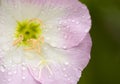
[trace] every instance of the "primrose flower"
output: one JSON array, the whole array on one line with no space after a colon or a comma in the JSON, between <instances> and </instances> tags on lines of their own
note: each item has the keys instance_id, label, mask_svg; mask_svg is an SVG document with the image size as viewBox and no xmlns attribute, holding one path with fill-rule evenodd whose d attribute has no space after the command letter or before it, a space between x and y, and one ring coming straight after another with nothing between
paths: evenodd
<instances>
[{"instance_id":1,"label":"primrose flower","mask_svg":"<svg viewBox=\"0 0 120 84\"><path fill-rule=\"evenodd\" d=\"M78 81L84 68L85 68L89 61L90 57L91 43L91 39L89 33L89 32L91 25L91 21L89 13L87 7L77 0L0 0L0 84L77 84Z\"/></svg>"}]
</instances>

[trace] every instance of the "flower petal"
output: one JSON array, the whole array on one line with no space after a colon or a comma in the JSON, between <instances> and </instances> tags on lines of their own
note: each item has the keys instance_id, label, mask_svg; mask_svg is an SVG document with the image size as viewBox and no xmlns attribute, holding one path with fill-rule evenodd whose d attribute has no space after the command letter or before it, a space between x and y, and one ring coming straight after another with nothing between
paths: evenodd
<instances>
[{"instance_id":1,"label":"flower petal","mask_svg":"<svg viewBox=\"0 0 120 84\"><path fill-rule=\"evenodd\" d=\"M78 81L81 76L81 73L84 68L85 68L89 61L90 57L91 41L89 34L82 40L83 41L79 44L80 45L71 49L67 50L54 49L49 46L47 47L49 51L46 52L46 64L41 65L41 66L37 68L41 68L40 69L32 70L32 68L29 68L32 75L36 80L41 81L42 84L57 84L55 83L60 84L77 84ZM45 61L43 62L45 63Z\"/></svg>"},{"instance_id":2,"label":"flower petal","mask_svg":"<svg viewBox=\"0 0 120 84\"><path fill-rule=\"evenodd\" d=\"M84 5L77 1L73 0L67 3L62 3L62 1L55 0L51 0L53 1L50 1L48 7L47 5L48 9L47 7L43 12L43 14L39 15L40 19L41 17L44 22L42 23L45 23L44 28L45 30L43 34L44 34L45 40L48 43L54 47L60 48L64 48L67 49L78 45L83 39L87 33L88 33L91 26L91 22L90 17L88 10L85 5ZM64 0L66 1L68 0Z\"/></svg>"},{"instance_id":3,"label":"flower petal","mask_svg":"<svg viewBox=\"0 0 120 84\"><path fill-rule=\"evenodd\" d=\"M19 20L37 18L41 20L43 24L43 30L44 28L43 35L45 38L45 42L46 42L54 47L61 48L70 48L78 45L83 39L87 33L88 33L91 26L91 22L89 12L86 6L81 3L77 0L17 0L2 0L1 3L4 9L8 9L6 10L10 13L7 14L9 14L17 20Z\"/></svg>"},{"instance_id":4,"label":"flower petal","mask_svg":"<svg viewBox=\"0 0 120 84\"><path fill-rule=\"evenodd\" d=\"M13 20L17 21L17 20L22 18L21 15L20 11L21 13L20 9L21 11L20 7L21 9L20 5L19 0L15 1L16 0L1 0L1 2L0 7L5 10L7 15L11 16ZM0 9L0 11L1 11L1 10Z\"/></svg>"},{"instance_id":5,"label":"flower petal","mask_svg":"<svg viewBox=\"0 0 120 84\"><path fill-rule=\"evenodd\" d=\"M0 59L1 67L0 77L1 79L0 80L2 84L6 84L10 82L9 84L13 84L17 82L24 84L24 83L35 84L39 84L38 81L44 84L57 84L55 83L62 84L76 84L79 79L81 75L81 71L84 69L88 62L90 58L90 53L91 43L90 36L86 34L88 34L91 24L90 16L88 10L85 5L82 4L76 0L17 0L1 0L0 7L0 28L2 28L2 30L0 30L0 39L3 43L0 43L1 49L2 50L6 53L4 62L5 60L8 66L9 65L8 59L10 50L5 50L9 47L10 47L13 52L13 46L11 47L11 43L13 39L11 38L15 27L15 22L16 20L38 18L42 21L43 25L43 35L45 38L45 42L49 44L45 48L42 53L44 53L45 57L45 60L43 60L39 57L35 57L35 60L30 60L26 59L24 55L21 55L26 53L20 49L16 49L19 50L12 53L13 59L15 62L17 57L16 55L19 54L16 52L23 52L22 54L18 55L19 56L21 57L17 59L17 60L24 61L28 64L33 65L28 69L31 71L26 71L25 70L25 74L21 71L21 67L19 67L19 63L16 68L14 69L18 71L18 75L15 75L11 77L7 75L12 73L8 73L14 71L12 67L12 71L11 69L11 64L9 70L7 66L7 71L4 71L4 68L6 68L5 64L2 64L2 59ZM35 64L39 62L39 61L42 62L42 66L41 67L41 63L39 65L40 66L36 68L39 70L32 70L32 66L35 66ZM25 79L23 76L28 76L25 81L26 82L22 83L22 79L19 78L22 77ZM67 50L57 49L55 48L64 48ZM3 55L0 50L0 53L1 57ZM36 79L37 83L33 80ZM34 56L38 56L35 53ZM32 74L30 76L29 72ZM15 81L11 81L11 79L13 80ZM31 80L31 82L28 81ZM4 33L2 32L5 31ZM27 54L28 55L31 53Z\"/></svg>"},{"instance_id":6,"label":"flower petal","mask_svg":"<svg viewBox=\"0 0 120 84\"><path fill-rule=\"evenodd\" d=\"M11 67L6 69L5 67L1 66L0 69L0 84L41 84L41 83L35 80L34 79L29 73L29 70L28 72L27 68L21 66Z\"/></svg>"}]
</instances>

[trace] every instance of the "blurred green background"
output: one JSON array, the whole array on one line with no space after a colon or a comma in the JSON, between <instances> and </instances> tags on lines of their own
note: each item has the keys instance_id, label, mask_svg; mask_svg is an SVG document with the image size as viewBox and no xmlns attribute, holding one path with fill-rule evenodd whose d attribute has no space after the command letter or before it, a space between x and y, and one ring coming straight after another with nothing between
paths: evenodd
<instances>
[{"instance_id":1,"label":"blurred green background","mask_svg":"<svg viewBox=\"0 0 120 84\"><path fill-rule=\"evenodd\" d=\"M91 60L87 67L83 72L82 76L78 84L120 84L120 0L79 0L82 2L87 5L88 8L90 12L92 19L92 28L90 32L92 37L93 42L93 46L91 54Z\"/></svg>"}]
</instances>

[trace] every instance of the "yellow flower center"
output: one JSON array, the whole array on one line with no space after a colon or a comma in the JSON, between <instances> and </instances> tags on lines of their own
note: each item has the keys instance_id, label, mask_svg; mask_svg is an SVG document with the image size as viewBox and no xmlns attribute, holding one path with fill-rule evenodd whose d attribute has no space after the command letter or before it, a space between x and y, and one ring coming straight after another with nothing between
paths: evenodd
<instances>
[{"instance_id":1,"label":"yellow flower center","mask_svg":"<svg viewBox=\"0 0 120 84\"><path fill-rule=\"evenodd\" d=\"M13 43L14 46L21 46L28 47L24 50L37 50L35 51L40 52L40 45L43 43L44 39L42 35L41 36L42 32L42 27L41 29L42 25L42 24L40 20L35 18L35 19L28 20L18 21L17 20L17 24L15 34L15 41Z\"/></svg>"}]
</instances>

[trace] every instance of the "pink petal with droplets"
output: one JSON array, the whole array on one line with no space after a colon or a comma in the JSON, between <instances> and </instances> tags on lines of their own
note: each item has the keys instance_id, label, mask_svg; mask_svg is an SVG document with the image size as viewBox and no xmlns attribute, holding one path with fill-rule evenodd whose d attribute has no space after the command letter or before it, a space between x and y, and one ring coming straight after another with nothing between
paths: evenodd
<instances>
[{"instance_id":1,"label":"pink petal with droplets","mask_svg":"<svg viewBox=\"0 0 120 84\"><path fill-rule=\"evenodd\" d=\"M55 83L60 84L77 84L77 81L78 83L80 76L81 78L81 73L88 63L90 59L91 42L91 40L89 34L82 40L83 41L79 44L80 45L71 49L65 50L56 49L52 50L48 53L49 55L48 59L49 61L48 65L43 67L41 70L41 73L39 69L35 71L30 68L29 69L31 73L31 74L36 80L41 82L43 84L57 84ZM50 53L54 53L52 54L50 56ZM56 55L54 54L57 53Z\"/></svg>"},{"instance_id":2,"label":"pink petal with droplets","mask_svg":"<svg viewBox=\"0 0 120 84\"><path fill-rule=\"evenodd\" d=\"M18 0L20 1L14 0L2 0L1 3L2 6L7 12L14 19L18 21L20 20L27 19L37 18L41 20L43 24L43 35L45 39L45 43L46 42L52 46L54 47L67 49L76 46L82 41L85 36L89 31L91 26L91 21L90 17L89 12L86 6L77 0Z\"/></svg>"},{"instance_id":3,"label":"pink petal with droplets","mask_svg":"<svg viewBox=\"0 0 120 84\"><path fill-rule=\"evenodd\" d=\"M34 79L30 74L27 68L20 66L13 67L7 68L6 68L2 66L0 69L0 84L41 84L41 83L35 80Z\"/></svg>"}]
</instances>

